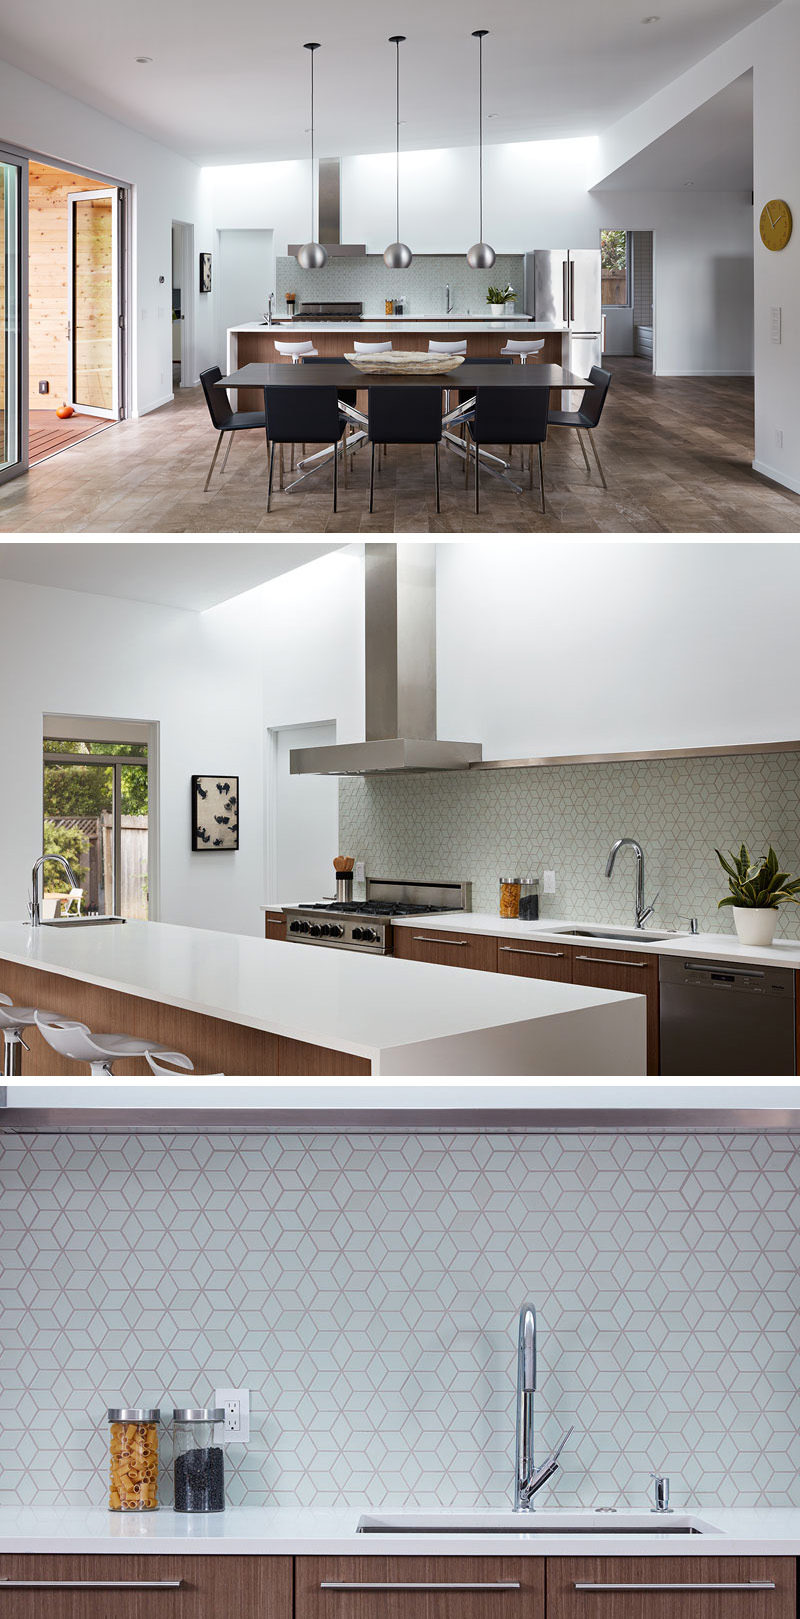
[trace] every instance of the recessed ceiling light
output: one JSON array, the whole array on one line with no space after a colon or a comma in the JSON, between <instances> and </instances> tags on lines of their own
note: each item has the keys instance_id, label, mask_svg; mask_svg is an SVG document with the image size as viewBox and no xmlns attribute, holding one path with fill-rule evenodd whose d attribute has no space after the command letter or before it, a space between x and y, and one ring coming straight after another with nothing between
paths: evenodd
<instances>
[{"instance_id":1,"label":"recessed ceiling light","mask_svg":"<svg viewBox=\"0 0 800 1619\"><path fill-rule=\"evenodd\" d=\"M691 180L687 180L689 181L684 182L684 188L693 188L695 183Z\"/></svg>"},{"instance_id":2,"label":"recessed ceiling light","mask_svg":"<svg viewBox=\"0 0 800 1619\"><path fill-rule=\"evenodd\" d=\"M136 63L141 64L145 64L150 63L154 60L151 56L141 55L135 58Z\"/></svg>"},{"instance_id":3,"label":"recessed ceiling light","mask_svg":"<svg viewBox=\"0 0 800 1619\"><path fill-rule=\"evenodd\" d=\"M659 15L648 15L641 19L643 24L647 25L659 22L661 20Z\"/></svg>"}]
</instances>

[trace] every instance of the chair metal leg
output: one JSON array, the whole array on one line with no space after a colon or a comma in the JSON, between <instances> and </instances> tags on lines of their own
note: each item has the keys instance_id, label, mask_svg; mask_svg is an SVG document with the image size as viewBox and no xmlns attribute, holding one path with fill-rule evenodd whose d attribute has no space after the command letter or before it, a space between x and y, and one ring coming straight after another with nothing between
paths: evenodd
<instances>
[{"instance_id":1,"label":"chair metal leg","mask_svg":"<svg viewBox=\"0 0 800 1619\"><path fill-rule=\"evenodd\" d=\"M543 447L541 441L538 446L539 474L541 502L541 508L542 514L546 514L545 488L544 485L544 466Z\"/></svg>"},{"instance_id":2,"label":"chair metal leg","mask_svg":"<svg viewBox=\"0 0 800 1619\"><path fill-rule=\"evenodd\" d=\"M584 442L581 430L577 428L577 436L582 452L588 476L591 478L591 467Z\"/></svg>"},{"instance_id":3,"label":"chair metal leg","mask_svg":"<svg viewBox=\"0 0 800 1619\"><path fill-rule=\"evenodd\" d=\"M268 487L267 500L267 511L269 514L271 507L271 500L273 485L274 462L275 454L275 445L274 442L270 445L269 462Z\"/></svg>"},{"instance_id":4,"label":"chair metal leg","mask_svg":"<svg viewBox=\"0 0 800 1619\"><path fill-rule=\"evenodd\" d=\"M464 427L465 455L464 461L465 473L465 490L468 489L468 480L470 453L470 432L469 425L465 422Z\"/></svg>"},{"instance_id":5,"label":"chair metal leg","mask_svg":"<svg viewBox=\"0 0 800 1619\"><path fill-rule=\"evenodd\" d=\"M284 447L282 442L279 447L279 490L283 491L284 485Z\"/></svg>"},{"instance_id":6,"label":"chair metal leg","mask_svg":"<svg viewBox=\"0 0 800 1619\"><path fill-rule=\"evenodd\" d=\"M475 513L479 515L480 509L480 451L479 446L476 442L475 449L475 463L474 467L475 479Z\"/></svg>"},{"instance_id":7,"label":"chair metal leg","mask_svg":"<svg viewBox=\"0 0 800 1619\"><path fill-rule=\"evenodd\" d=\"M605 476L595 444L593 432L589 431L589 442L594 456L604 489L608 489L607 481Z\"/></svg>"},{"instance_id":8,"label":"chair metal leg","mask_svg":"<svg viewBox=\"0 0 800 1619\"><path fill-rule=\"evenodd\" d=\"M375 458L376 446L373 440L371 447L370 481L369 500L369 510L371 514L374 509L374 488Z\"/></svg>"},{"instance_id":9,"label":"chair metal leg","mask_svg":"<svg viewBox=\"0 0 800 1619\"><path fill-rule=\"evenodd\" d=\"M208 491L209 486L214 470L221 446L223 441L224 433L220 432L204 486L204 492Z\"/></svg>"},{"instance_id":10,"label":"chair metal leg","mask_svg":"<svg viewBox=\"0 0 800 1619\"><path fill-rule=\"evenodd\" d=\"M334 453L332 458L333 464L333 513L338 512L338 474L339 446L337 442L333 448Z\"/></svg>"},{"instance_id":11,"label":"chair metal leg","mask_svg":"<svg viewBox=\"0 0 800 1619\"><path fill-rule=\"evenodd\" d=\"M533 447L529 445L529 487L532 492L533 489Z\"/></svg>"},{"instance_id":12,"label":"chair metal leg","mask_svg":"<svg viewBox=\"0 0 800 1619\"><path fill-rule=\"evenodd\" d=\"M435 475L436 511L438 515L441 509L440 502L440 447L438 442L434 445Z\"/></svg>"},{"instance_id":13,"label":"chair metal leg","mask_svg":"<svg viewBox=\"0 0 800 1619\"><path fill-rule=\"evenodd\" d=\"M233 431L230 431L228 435L228 444L221 468L221 474L224 474L226 469L228 460L232 446L234 435Z\"/></svg>"}]
</instances>

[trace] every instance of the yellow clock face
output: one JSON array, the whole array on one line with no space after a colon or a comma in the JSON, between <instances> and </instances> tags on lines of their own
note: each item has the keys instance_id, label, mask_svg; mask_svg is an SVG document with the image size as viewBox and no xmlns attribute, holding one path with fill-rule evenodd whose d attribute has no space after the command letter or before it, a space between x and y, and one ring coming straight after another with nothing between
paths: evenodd
<instances>
[{"instance_id":1,"label":"yellow clock face","mask_svg":"<svg viewBox=\"0 0 800 1619\"><path fill-rule=\"evenodd\" d=\"M792 216L788 205L783 199L776 199L768 202L763 209L760 218L760 235L765 246L772 251L779 251L786 247L792 234Z\"/></svg>"}]
</instances>

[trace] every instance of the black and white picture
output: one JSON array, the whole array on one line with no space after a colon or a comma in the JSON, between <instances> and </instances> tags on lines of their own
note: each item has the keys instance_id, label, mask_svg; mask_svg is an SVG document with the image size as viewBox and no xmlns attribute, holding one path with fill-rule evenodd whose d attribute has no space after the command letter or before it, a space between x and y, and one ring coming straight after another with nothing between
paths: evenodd
<instances>
[{"instance_id":1,"label":"black and white picture","mask_svg":"<svg viewBox=\"0 0 800 1619\"><path fill-rule=\"evenodd\" d=\"M239 776L221 773L216 775L192 775L192 850L196 852L210 852L239 850Z\"/></svg>"},{"instance_id":2,"label":"black and white picture","mask_svg":"<svg viewBox=\"0 0 800 1619\"><path fill-rule=\"evenodd\" d=\"M212 255L208 252L204 252L200 254L200 274L199 289L201 293L210 293L212 285L211 276L211 271Z\"/></svg>"}]
</instances>

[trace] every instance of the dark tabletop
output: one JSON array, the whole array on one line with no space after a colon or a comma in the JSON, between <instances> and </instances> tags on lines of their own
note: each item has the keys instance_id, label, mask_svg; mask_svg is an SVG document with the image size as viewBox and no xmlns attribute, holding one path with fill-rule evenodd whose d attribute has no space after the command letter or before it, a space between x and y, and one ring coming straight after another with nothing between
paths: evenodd
<instances>
[{"instance_id":1,"label":"dark tabletop","mask_svg":"<svg viewBox=\"0 0 800 1619\"><path fill-rule=\"evenodd\" d=\"M472 391L481 386L520 388L588 389L592 386L586 379L558 365L537 363L504 365L471 365L467 359L461 366L444 372L411 374L363 373L346 361L333 365L310 365L274 362L250 362L219 381L216 385L221 388L283 386L306 388L333 386L340 390L357 388L428 386Z\"/></svg>"}]
</instances>

